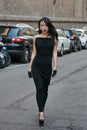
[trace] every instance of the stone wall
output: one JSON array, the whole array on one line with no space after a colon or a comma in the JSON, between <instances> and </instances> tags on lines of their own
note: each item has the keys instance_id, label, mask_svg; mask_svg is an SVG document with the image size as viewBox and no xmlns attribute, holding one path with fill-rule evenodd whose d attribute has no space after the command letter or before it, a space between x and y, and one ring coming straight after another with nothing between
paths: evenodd
<instances>
[{"instance_id":1,"label":"stone wall","mask_svg":"<svg viewBox=\"0 0 87 130\"><path fill-rule=\"evenodd\" d=\"M37 27L37 22L41 17L46 16L50 18L52 20L56 27L76 27L87 26L87 0L0 0L0 23L17 23L21 22L28 23L33 26L36 27Z\"/></svg>"}]
</instances>

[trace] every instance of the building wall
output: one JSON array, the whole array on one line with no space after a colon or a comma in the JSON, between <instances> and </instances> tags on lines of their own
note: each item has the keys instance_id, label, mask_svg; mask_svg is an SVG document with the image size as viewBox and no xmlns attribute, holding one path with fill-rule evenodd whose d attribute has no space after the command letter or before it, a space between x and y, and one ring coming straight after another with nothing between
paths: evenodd
<instances>
[{"instance_id":1,"label":"building wall","mask_svg":"<svg viewBox=\"0 0 87 130\"><path fill-rule=\"evenodd\" d=\"M14 23L23 22L28 23L35 27L37 27L37 22L41 17L46 16L50 18L52 20L56 27L68 27L83 26L87 26L87 0L0 0L0 23Z\"/></svg>"}]
</instances>

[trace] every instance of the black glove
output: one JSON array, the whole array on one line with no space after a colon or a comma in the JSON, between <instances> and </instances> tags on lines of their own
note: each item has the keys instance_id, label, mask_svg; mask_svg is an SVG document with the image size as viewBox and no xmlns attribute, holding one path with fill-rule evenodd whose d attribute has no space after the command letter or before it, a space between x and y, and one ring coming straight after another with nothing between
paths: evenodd
<instances>
[{"instance_id":1,"label":"black glove","mask_svg":"<svg viewBox=\"0 0 87 130\"><path fill-rule=\"evenodd\" d=\"M53 70L52 77L53 77L57 74L57 70Z\"/></svg>"},{"instance_id":2,"label":"black glove","mask_svg":"<svg viewBox=\"0 0 87 130\"><path fill-rule=\"evenodd\" d=\"M28 72L28 77L31 78L32 78L32 74L29 70Z\"/></svg>"}]
</instances>

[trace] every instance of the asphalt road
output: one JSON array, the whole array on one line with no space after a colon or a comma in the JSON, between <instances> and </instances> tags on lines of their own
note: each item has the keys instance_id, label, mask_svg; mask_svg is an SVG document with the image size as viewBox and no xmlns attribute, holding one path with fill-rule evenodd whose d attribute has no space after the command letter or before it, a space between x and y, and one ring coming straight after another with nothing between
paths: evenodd
<instances>
[{"instance_id":1,"label":"asphalt road","mask_svg":"<svg viewBox=\"0 0 87 130\"><path fill-rule=\"evenodd\" d=\"M5 68L0 70L0 130L42 130L40 129L47 130L87 130L87 50L83 50L78 52L69 54L63 56L58 58L58 71L57 75L53 78L52 79L49 88L49 94L48 99L46 103L45 114L45 124L43 128L39 127L38 124L38 110L35 95L35 86L33 80L28 78L27 73L28 68L28 64L13 64L8 67Z\"/></svg>"}]
</instances>

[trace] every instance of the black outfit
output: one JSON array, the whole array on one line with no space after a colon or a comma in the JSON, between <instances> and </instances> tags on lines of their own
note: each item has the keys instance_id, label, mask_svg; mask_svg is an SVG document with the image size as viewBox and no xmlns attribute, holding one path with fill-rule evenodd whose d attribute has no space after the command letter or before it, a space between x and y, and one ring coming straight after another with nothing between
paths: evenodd
<instances>
[{"instance_id":1,"label":"black outfit","mask_svg":"<svg viewBox=\"0 0 87 130\"><path fill-rule=\"evenodd\" d=\"M36 95L37 103L39 108L39 112L43 112L44 110L45 105L48 94L48 86L50 83L51 76L52 72L52 56L54 44L53 38L47 38L37 37L35 42L36 48L37 53L33 61L32 66L32 73L33 77L36 87Z\"/></svg>"}]
</instances>

